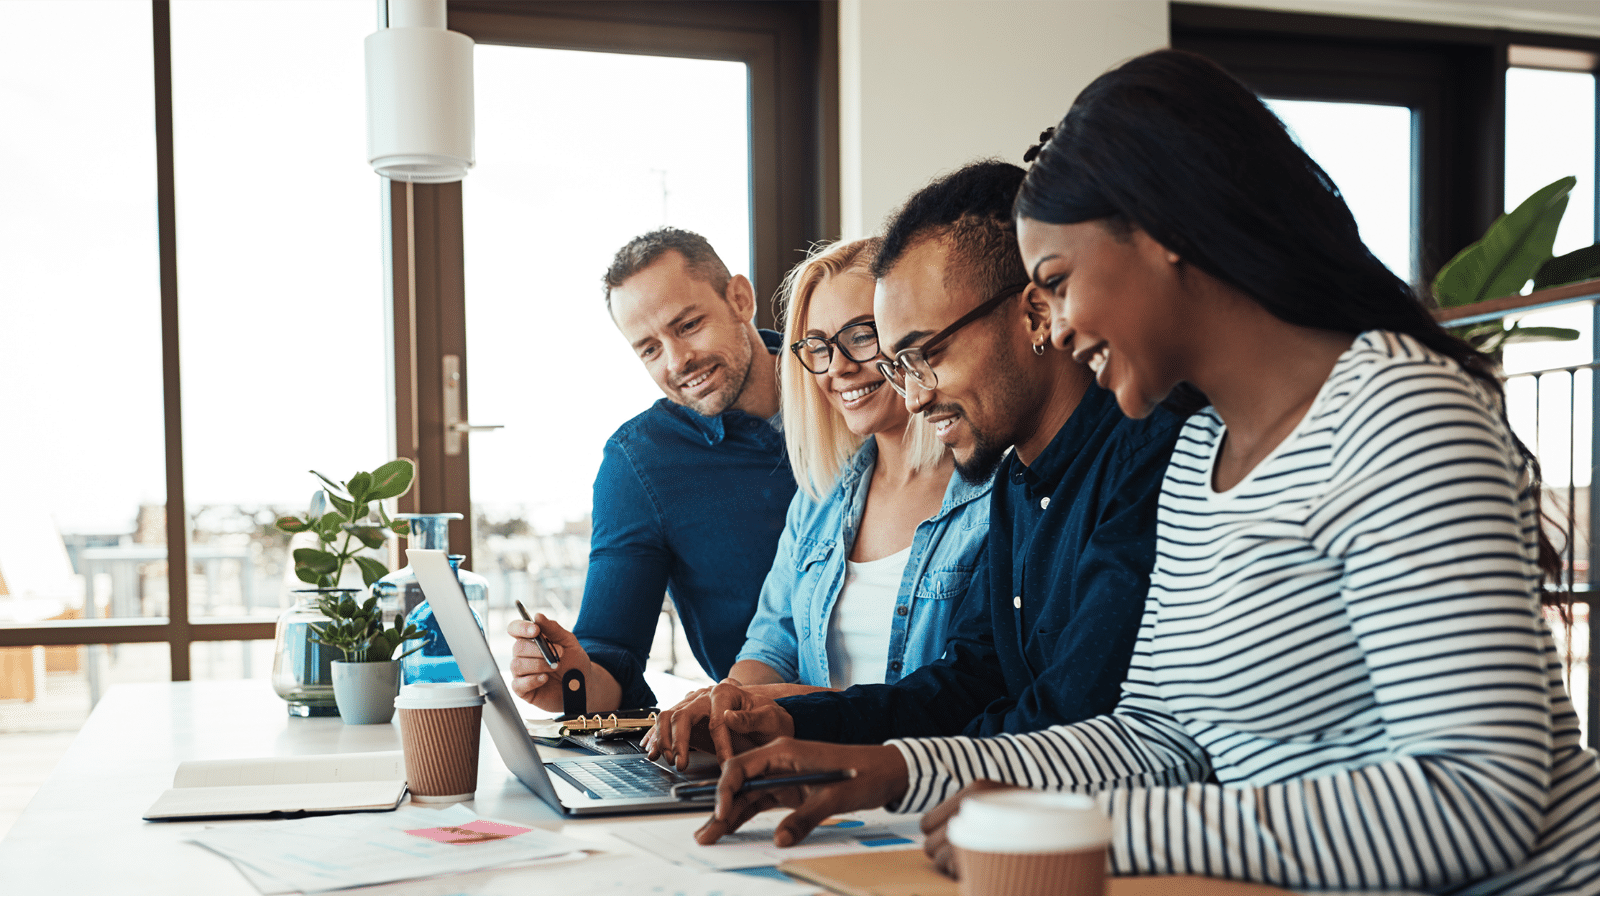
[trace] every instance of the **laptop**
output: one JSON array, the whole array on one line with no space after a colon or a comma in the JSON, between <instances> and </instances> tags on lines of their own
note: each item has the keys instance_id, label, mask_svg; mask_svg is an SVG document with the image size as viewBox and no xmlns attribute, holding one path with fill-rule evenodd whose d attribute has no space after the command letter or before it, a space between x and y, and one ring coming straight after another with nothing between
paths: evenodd
<instances>
[{"instance_id":1,"label":"laptop","mask_svg":"<svg viewBox=\"0 0 1600 897\"><path fill-rule=\"evenodd\" d=\"M719 768L713 754L696 751L687 776L669 764L651 762L644 754L623 754L543 761L504 680L443 550L407 549L408 560L465 680L479 685L485 697L483 720L503 761L522 784L553 808L570 815L705 808L673 799L669 790L674 784L716 777Z\"/></svg>"}]
</instances>

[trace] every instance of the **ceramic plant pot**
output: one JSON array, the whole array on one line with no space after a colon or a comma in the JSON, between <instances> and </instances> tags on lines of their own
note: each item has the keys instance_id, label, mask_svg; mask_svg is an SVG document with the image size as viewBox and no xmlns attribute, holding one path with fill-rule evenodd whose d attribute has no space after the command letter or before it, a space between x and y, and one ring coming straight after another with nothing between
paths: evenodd
<instances>
[{"instance_id":1,"label":"ceramic plant pot","mask_svg":"<svg viewBox=\"0 0 1600 897\"><path fill-rule=\"evenodd\" d=\"M388 723L394 714L394 702L399 690L400 665L398 661L354 662L332 661L333 690L340 715L347 724L371 724Z\"/></svg>"}]
</instances>

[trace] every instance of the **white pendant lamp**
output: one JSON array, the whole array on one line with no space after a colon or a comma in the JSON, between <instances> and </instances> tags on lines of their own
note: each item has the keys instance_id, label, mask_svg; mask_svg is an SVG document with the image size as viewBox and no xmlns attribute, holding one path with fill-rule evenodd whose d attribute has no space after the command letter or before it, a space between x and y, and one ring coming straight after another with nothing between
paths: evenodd
<instances>
[{"instance_id":1,"label":"white pendant lamp","mask_svg":"<svg viewBox=\"0 0 1600 897\"><path fill-rule=\"evenodd\" d=\"M462 180L474 164L473 41L462 34L446 30L446 0L379 0L380 29L365 39L369 161L379 175L395 180L419 183L448 183Z\"/></svg>"}]
</instances>

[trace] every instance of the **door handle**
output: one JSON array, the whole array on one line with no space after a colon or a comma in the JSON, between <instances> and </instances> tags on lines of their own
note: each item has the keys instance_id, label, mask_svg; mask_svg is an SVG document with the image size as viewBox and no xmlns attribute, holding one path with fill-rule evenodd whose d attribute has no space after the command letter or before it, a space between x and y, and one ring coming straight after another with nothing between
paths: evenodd
<instances>
[{"instance_id":1,"label":"door handle","mask_svg":"<svg viewBox=\"0 0 1600 897\"><path fill-rule=\"evenodd\" d=\"M460 455L462 447L462 435L466 433L501 429L504 425L475 425L461 420L461 383L460 356L451 354L442 356L443 368L444 453L448 456Z\"/></svg>"}]
</instances>

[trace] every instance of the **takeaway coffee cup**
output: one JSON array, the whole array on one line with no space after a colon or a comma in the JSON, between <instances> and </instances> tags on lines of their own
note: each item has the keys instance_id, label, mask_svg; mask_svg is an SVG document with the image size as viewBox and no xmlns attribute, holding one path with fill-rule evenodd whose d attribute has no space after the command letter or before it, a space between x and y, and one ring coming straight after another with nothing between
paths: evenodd
<instances>
[{"instance_id":1,"label":"takeaway coffee cup","mask_svg":"<svg viewBox=\"0 0 1600 897\"><path fill-rule=\"evenodd\" d=\"M481 717L484 700L477 685L464 682L440 683L423 682L404 685L395 700L401 730L407 782L414 801L425 803L448 803L473 799L477 783Z\"/></svg>"},{"instance_id":2,"label":"takeaway coffee cup","mask_svg":"<svg viewBox=\"0 0 1600 897\"><path fill-rule=\"evenodd\" d=\"M1105 895L1107 852L1112 833L1111 823L1090 798L1078 794L1008 790L975 794L963 800L958 814L948 822L947 837L956 851L960 893L966 895L1014 894L1019 895Z\"/></svg>"}]
</instances>

